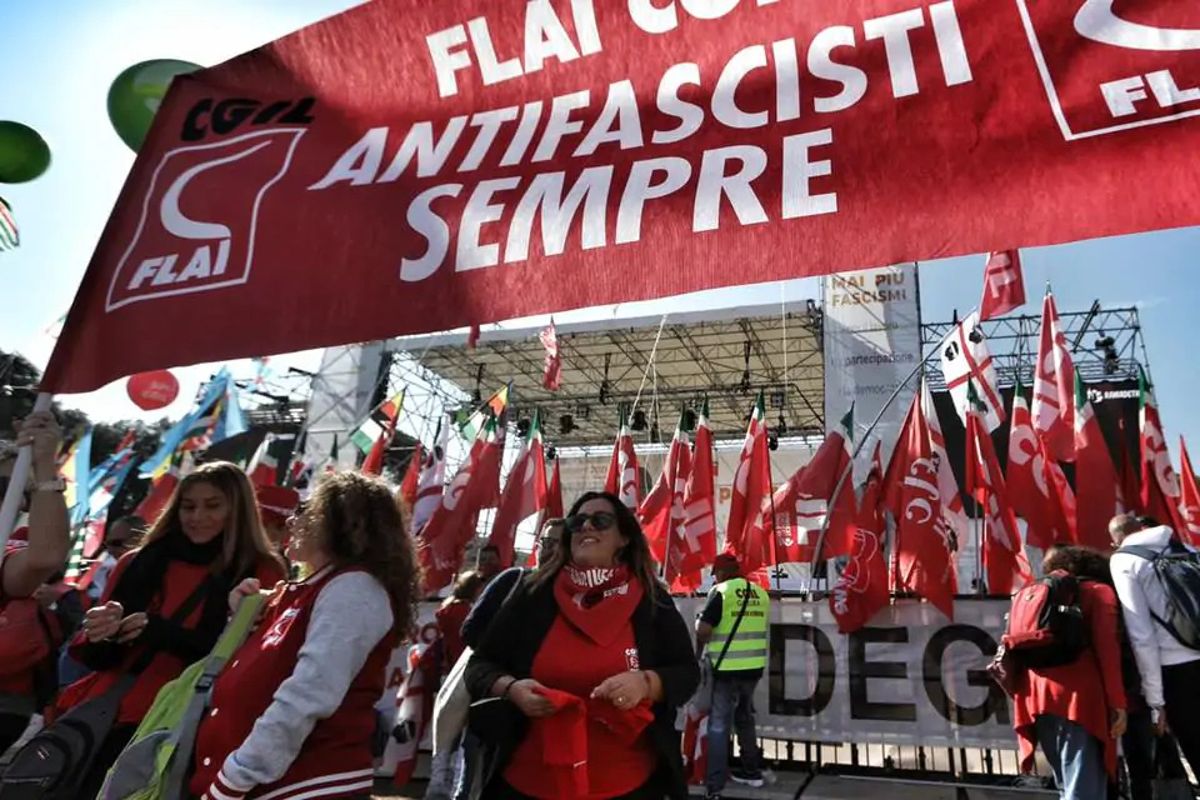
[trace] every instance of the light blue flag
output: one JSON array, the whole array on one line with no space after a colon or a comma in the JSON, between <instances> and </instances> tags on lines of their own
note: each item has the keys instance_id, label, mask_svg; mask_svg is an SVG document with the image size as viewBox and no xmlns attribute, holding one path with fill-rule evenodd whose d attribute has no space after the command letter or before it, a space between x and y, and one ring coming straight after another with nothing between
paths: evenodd
<instances>
[{"instance_id":1,"label":"light blue flag","mask_svg":"<svg viewBox=\"0 0 1200 800\"><path fill-rule=\"evenodd\" d=\"M198 421L211 412L213 405L226 395L230 379L227 369L223 368L208 385L205 393L201 400L191 412L163 434L160 446L157 451L142 463L140 474L143 478L152 477L169 468L175 453L196 427Z\"/></svg>"}]
</instances>

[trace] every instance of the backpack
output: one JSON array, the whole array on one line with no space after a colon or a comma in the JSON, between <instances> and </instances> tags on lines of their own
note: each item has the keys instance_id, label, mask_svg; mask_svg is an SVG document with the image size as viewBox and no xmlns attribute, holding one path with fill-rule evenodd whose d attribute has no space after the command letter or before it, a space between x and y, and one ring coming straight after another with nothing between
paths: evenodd
<instances>
[{"instance_id":1,"label":"backpack","mask_svg":"<svg viewBox=\"0 0 1200 800\"><path fill-rule=\"evenodd\" d=\"M209 656L189 666L175 679L164 685L131 739L108 772L97 800L174 800L185 796L186 773L191 764L196 734L209 703L211 687L227 662L246 639L258 618L264 603L263 595L251 595L243 599Z\"/></svg>"},{"instance_id":2,"label":"backpack","mask_svg":"<svg viewBox=\"0 0 1200 800\"><path fill-rule=\"evenodd\" d=\"M1080 580L1064 571L1055 571L1022 588L1013 596L1006 633L1001 637L1004 650L1017 666L1027 668L1041 668L1065 665L1077 659L1089 643L1088 630L1080 603Z\"/></svg>"},{"instance_id":3,"label":"backpack","mask_svg":"<svg viewBox=\"0 0 1200 800\"><path fill-rule=\"evenodd\" d=\"M1200 650L1200 555L1173 540L1164 549L1158 550L1144 546L1128 546L1120 548L1118 552L1133 555L1150 561L1155 574L1165 594L1167 600L1164 618L1150 610L1154 620L1163 627L1183 646L1195 650Z\"/></svg>"}]
</instances>

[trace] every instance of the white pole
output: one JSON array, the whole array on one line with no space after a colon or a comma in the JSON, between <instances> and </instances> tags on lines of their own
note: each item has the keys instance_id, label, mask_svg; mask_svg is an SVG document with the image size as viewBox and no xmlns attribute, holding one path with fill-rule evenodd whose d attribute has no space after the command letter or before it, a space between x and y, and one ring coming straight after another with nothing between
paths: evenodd
<instances>
[{"instance_id":1,"label":"white pole","mask_svg":"<svg viewBox=\"0 0 1200 800\"><path fill-rule=\"evenodd\" d=\"M19 449L6 494L0 507L0 552L1 554L15 526L25 488L32 465L32 446L26 446ZM50 393L38 393L33 412L41 412L50 410L53 398Z\"/></svg>"}]
</instances>

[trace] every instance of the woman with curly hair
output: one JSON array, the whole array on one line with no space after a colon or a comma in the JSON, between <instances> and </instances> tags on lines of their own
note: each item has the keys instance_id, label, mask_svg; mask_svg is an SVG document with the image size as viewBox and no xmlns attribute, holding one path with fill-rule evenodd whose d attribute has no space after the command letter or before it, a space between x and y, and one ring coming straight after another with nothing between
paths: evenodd
<instances>
[{"instance_id":1,"label":"woman with curly hair","mask_svg":"<svg viewBox=\"0 0 1200 800\"><path fill-rule=\"evenodd\" d=\"M369 798L373 780L371 740L375 726L374 706L384 689L386 668L393 649L409 630L414 616L418 575L412 543L404 528L399 507L384 483L356 473L339 473L322 478L300 518L293 520L289 558L307 565L309 577L298 583L281 584L273 593L259 627L238 650L213 687L211 709L198 731L190 792L209 800L268 796L274 800ZM230 606L260 589L256 581L246 581L231 593Z\"/></svg>"},{"instance_id":2,"label":"woman with curly hair","mask_svg":"<svg viewBox=\"0 0 1200 800\"><path fill-rule=\"evenodd\" d=\"M676 711L695 691L700 676L687 626L657 576L647 540L634 514L614 495L589 491L577 499L565 521L562 544L516 589L497 614L467 668L466 682L474 699L495 698L511 730L476 731L489 747L482 778L471 794L487 798L565 800L570 798L640 800L687 797L678 740L674 727Z\"/></svg>"}]
</instances>

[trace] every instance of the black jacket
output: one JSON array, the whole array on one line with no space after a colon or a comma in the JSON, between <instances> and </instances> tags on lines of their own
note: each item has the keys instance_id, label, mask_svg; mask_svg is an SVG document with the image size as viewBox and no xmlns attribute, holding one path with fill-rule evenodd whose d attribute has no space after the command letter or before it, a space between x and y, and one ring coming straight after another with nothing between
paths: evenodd
<instances>
[{"instance_id":1,"label":"black jacket","mask_svg":"<svg viewBox=\"0 0 1200 800\"><path fill-rule=\"evenodd\" d=\"M674 725L677 709L689 700L699 684L700 674L688 628L665 588L657 587L653 599L646 595L635 611L632 621L641 669L654 670L662 680L665 700L654 707L654 720L649 728L651 739L658 755L659 770L656 776L666 795L674 800L687 797L679 737ZM552 581L535 588L523 584L499 611L468 665L465 678L472 700L487 698L494 683L501 676L529 677L533 661L558 614ZM485 781L494 778L509 761L518 741L484 742L490 752L485 761Z\"/></svg>"}]
</instances>

